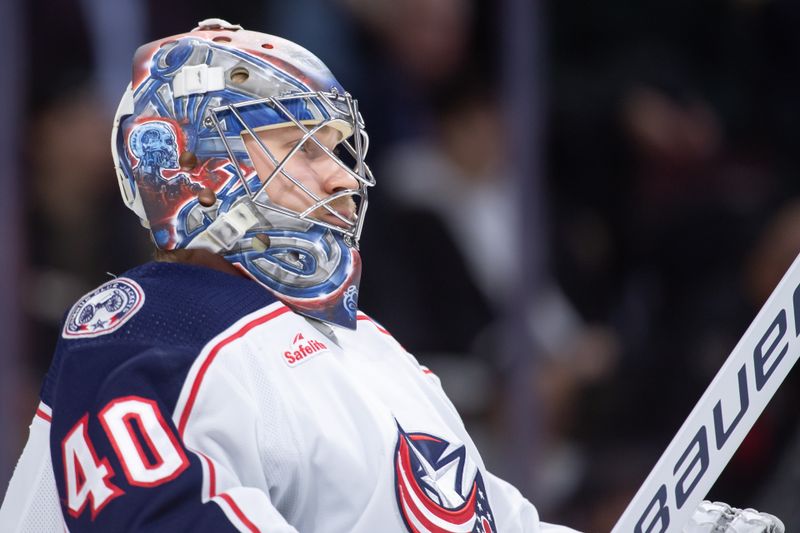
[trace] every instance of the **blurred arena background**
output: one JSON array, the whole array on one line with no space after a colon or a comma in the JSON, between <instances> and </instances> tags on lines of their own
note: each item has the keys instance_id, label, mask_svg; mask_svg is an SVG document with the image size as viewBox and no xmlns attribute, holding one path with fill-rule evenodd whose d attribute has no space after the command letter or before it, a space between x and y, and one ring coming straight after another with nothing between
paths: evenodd
<instances>
[{"instance_id":1,"label":"blurred arena background","mask_svg":"<svg viewBox=\"0 0 800 533\"><path fill-rule=\"evenodd\" d=\"M372 141L368 158L377 178L363 239L362 306L440 377L471 430L489 468L517 484L548 520L591 532L608 531L800 247L800 76L800 4L791 0L557 0L309 0L240 2L123 0L5 0L0 3L0 98L4 104L0 132L0 233L4 249L0 257L0 480L3 492L22 447L64 312L84 291L152 256L146 233L119 200L109 149L110 120L130 73L130 60L137 44L191 29L201 18L216 17L295 40L319 55L360 103ZM792 373L710 494L710 498L777 514L791 531L800 528L800 429L798 375Z\"/></svg>"}]
</instances>

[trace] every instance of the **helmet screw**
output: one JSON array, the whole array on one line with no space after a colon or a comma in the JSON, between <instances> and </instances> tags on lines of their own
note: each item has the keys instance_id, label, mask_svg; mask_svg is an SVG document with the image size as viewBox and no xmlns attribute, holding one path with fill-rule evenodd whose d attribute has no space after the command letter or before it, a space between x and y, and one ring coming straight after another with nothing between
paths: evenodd
<instances>
[{"instance_id":1,"label":"helmet screw","mask_svg":"<svg viewBox=\"0 0 800 533\"><path fill-rule=\"evenodd\" d=\"M217 199L214 191L210 187L205 187L199 191L197 197L200 204L204 207L210 207L215 204Z\"/></svg>"},{"instance_id":2,"label":"helmet screw","mask_svg":"<svg viewBox=\"0 0 800 533\"><path fill-rule=\"evenodd\" d=\"M213 119L209 116L207 116L203 121L203 125L208 128L212 128L214 127L214 123Z\"/></svg>"},{"instance_id":3,"label":"helmet screw","mask_svg":"<svg viewBox=\"0 0 800 533\"><path fill-rule=\"evenodd\" d=\"M344 243L349 247L354 247L354 242L351 236L347 235L345 235L343 239Z\"/></svg>"}]
</instances>

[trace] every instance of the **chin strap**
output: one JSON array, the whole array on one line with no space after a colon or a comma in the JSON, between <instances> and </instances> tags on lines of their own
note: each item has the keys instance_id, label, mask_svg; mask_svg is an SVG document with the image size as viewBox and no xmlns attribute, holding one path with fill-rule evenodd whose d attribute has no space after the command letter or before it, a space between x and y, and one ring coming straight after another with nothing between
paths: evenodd
<instances>
[{"instance_id":1,"label":"chin strap","mask_svg":"<svg viewBox=\"0 0 800 533\"><path fill-rule=\"evenodd\" d=\"M208 250L214 253L222 253L230 251L249 229L261 222L256 208L250 201L241 201L225 213L219 215L206 229L190 242L187 248L199 248Z\"/></svg>"}]
</instances>

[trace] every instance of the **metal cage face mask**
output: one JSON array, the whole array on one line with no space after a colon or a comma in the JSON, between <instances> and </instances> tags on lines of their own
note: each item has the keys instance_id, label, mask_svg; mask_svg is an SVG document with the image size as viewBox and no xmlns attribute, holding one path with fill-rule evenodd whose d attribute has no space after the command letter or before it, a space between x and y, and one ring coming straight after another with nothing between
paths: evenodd
<instances>
[{"instance_id":1,"label":"metal cage face mask","mask_svg":"<svg viewBox=\"0 0 800 533\"><path fill-rule=\"evenodd\" d=\"M331 92L304 92L227 104L210 109L205 124L216 129L231 160L237 162L236 171L246 195L255 206L328 229L342 235L346 244L357 248L368 203L367 189L376 183L365 159L370 142L357 103L348 93L342 94L335 90ZM309 159L324 160L325 173L344 173L355 186L324 193L313 181L327 179L302 168ZM256 172L247 175L241 170L255 167L253 149L260 153L271 169L266 176ZM269 192L282 188L296 189L295 205L289 207L278 197L271 197ZM269 139L278 135L291 142L280 142L281 146L271 148ZM295 164L299 158L305 162ZM319 139L324 131L324 140Z\"/></svg>"},{"instance_id":2,"label":"metal cage face mask","mask_svg":"<svg viewBox=\"0 0 800 533\"><path fill-rule=\"evenodd\" d=\"M236 203L254 210L259 221L223 256L279 296L288 305L301 314L355 329L361 263L357 248L367 206L367 188L376 182L364 160L369 142L356 102L348 93L332 92L304 92L232 103L211 108L206 119L208 127L215 129L236 169L239 184ZM350 187L327 190L321 184L331 172L345 177ZM293 195L295 203L290 206L278 192L282 189ZM309 168L309 159L322 164L316 171ZM262 164L255 164L260 155Z\"/></svg>"}]
</instances>

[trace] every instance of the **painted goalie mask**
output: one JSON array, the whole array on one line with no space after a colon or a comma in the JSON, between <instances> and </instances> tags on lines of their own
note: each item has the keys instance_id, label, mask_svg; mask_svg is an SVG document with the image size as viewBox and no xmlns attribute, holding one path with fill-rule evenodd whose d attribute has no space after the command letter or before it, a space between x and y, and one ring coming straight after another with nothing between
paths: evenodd
<instances>
[{"instance_id":1,"label":"painted goalie mask","mask_svg":"<svg viewBox=\"0 0 800 533\"><path fill-rule=\"evenodd\" d=\"M223 255L229 262L267 288L292 309L308 316L354 329L360 273L358 243L367 206L367 188L375 182L364 160L369 142L357 104L318 58L298 45L278 37L244 30L219 19L208 19L190 32L140 46L134 57L133 79L122 99L114 121L111 144L121 192L126 205L138 215L160 249L201 248ZM297 174L298 160L312 150L317 161L324 160L325 172L337 174L345 185L323 192ZM292 203L278 199L272 191L292 189ZM285 144L278 150L268 140L277 134Z\"/></svg>"}]
</instances>

